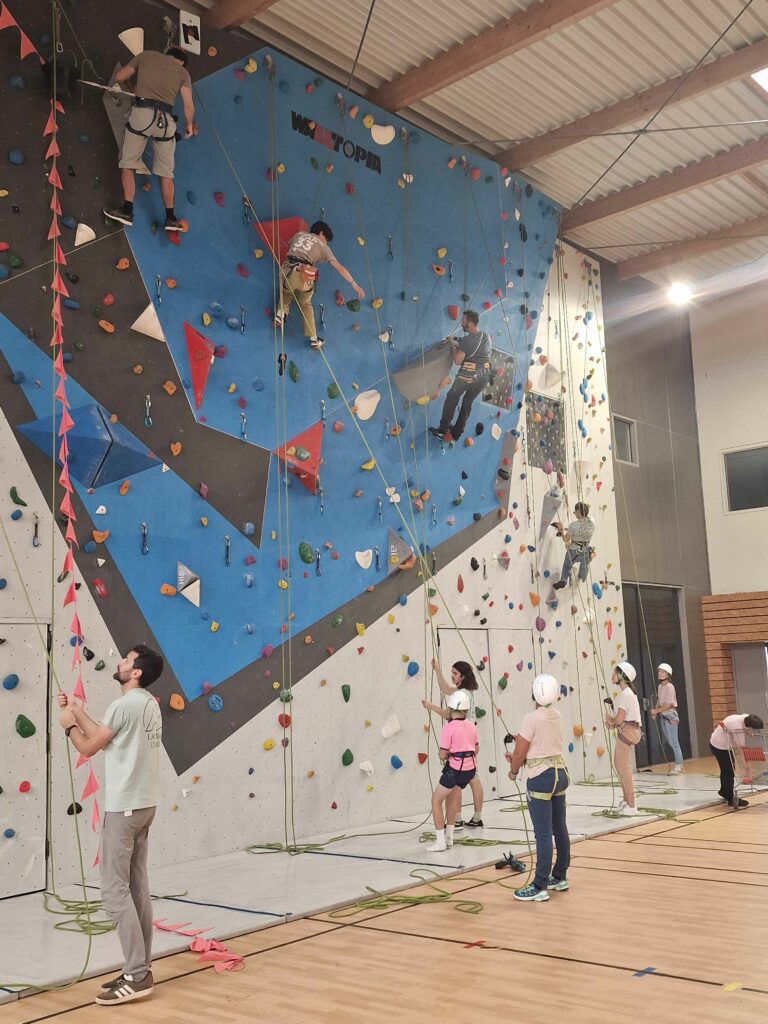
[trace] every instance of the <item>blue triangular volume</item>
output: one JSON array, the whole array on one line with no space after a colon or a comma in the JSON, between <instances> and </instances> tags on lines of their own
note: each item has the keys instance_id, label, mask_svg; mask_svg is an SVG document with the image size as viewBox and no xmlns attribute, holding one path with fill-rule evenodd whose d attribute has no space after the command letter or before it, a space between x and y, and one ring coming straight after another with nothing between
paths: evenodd
<instances>
[{"instance_id":1,"label":"blue triangular volume","mask_svg":"<svg viewBox=\"0 0 768 1024\"><path fill-rule=\"evenodd\" d=\"M89 488L96 488L157 466L158 461L137 438L119 423L111 423L107 413L96 403L70 410L73 426L67 434L69 450L69 465L71 477ZM54 418L49 416L18 426L18 431L50 457L52 442L58 447L58 434L54 435ZM60 412L55 418L56 432L61 418Z\"/></svg>"}]
</instances>

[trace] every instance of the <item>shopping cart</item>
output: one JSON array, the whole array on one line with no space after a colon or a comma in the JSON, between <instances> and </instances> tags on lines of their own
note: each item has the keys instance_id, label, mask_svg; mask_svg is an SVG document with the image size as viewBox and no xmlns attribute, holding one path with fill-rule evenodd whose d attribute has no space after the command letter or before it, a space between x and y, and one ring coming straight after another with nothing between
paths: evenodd
<instances>
[{"instance_id":1,"label":"shopping cart","mask_svg":"<svg viewBox=\"0 0 768 1024\"><path fill-rule=\"evenodd\" d=\"M756 730L748 729L732 730L725 730L734 769L734 792L733 807L738 810L739 800L743 798L745 792L755 792L756 789L768 786L768 729Z\"/></svg>"}]
</instances>

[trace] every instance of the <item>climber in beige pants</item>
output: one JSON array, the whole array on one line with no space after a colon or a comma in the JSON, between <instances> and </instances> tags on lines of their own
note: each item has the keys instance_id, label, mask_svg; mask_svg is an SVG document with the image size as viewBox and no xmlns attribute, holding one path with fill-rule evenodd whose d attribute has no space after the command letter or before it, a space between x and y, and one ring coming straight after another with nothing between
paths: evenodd
<instances>
[{"instance_id":1,"label":"climber in beige pants","mask_svg":"<svg viewBox=\"0 0 768 1024\"><path fill-rule=\"evenodd\" d=\"M612 683L620 686L620 692L614 703L614 715L606 715L605 722L608 727L616 730L616 739L614 753L614 764L622 789L623 797L618 806L619 813L625 816L635 816L637 812L632 765L632 751L642 737L641 719L639 702L633 686L637 672L629 662L622 662L613 670Z\"/></svg>"}]
</instances>

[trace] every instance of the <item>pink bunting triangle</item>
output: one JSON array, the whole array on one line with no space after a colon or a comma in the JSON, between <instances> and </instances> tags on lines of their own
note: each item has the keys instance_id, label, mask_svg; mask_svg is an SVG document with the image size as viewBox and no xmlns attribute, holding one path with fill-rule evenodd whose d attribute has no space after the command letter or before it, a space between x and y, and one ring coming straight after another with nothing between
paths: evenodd
<instances>
[{"instance_id":1,"label":"pink bunting triangle","mask_svg":"<svg viewBox=\"0 0 768 1024\"><path fill-rule=\"evenodd\" d=\"M52 138L47 151L44 159L47 160L60 155L60 150L55 134Z\"/></svg>"},{"instance_id":2,"label":"pink bunting triangle","mask_svg":"<svg viewBox=\"0 0 768 1024\"><path fill-rule=\"evenodd\" d=\"M55 161L48 176L48 181L55 188L62 189L61 179Z\"/></svg>"},{"instance_id":3,"label":"pink bunting triangle","mask_svg":"<svg viewBox=\"0 0 768 1024\"><path fill-rule=\"evenodd\" d=\"M74 603L76 599L75 586L75 581L73 580L70 584L64 599L63 603L63 607L66 607L69 603Z\"/></svg>"},{"instance_id":4,"label":"pink bunting triangle","mask_svg":"<svg viewBox=\"0 0 768 1024\"><path fill-rule=\"evenodd\" d=\"M69 452L68 445L66 437L64 437L60 445L59 452L59 461L63 463L66 462Z\"/></svg>"},{"instance_id":5,"label":"pink bunting triangle","mask_svg":"<svg viewBox=\"0 0 768 1024\"><path fill-rule=\"evenodd\" d=\"M100 813L98 801L94 798L91 817L91 827L93 832L97 834L100 824Z\"/></svg>"},{"instance_id":6,"label":"pink bunting triangle","mask_svg":"<svg viewBox=\"0 0 768 1024\"><path fill-rule=\"evenodd\" d=\"M0 30L3 30L7 28L17 26L17 23L9 10L4 4L0 3Z\"/></svg>"},{"instance_id":7,"label":"pink bunting triangle","mask_svg":"<svg viewBox=\"0 0 768 1024\"><path fill-rule=\"evenodd\" d=\"M61 233L58 224L58 220L56 215L54 214L49 231L47 238L49 241L60 236Z\"/></svg>"},{"instance_id":8,"label":"pink bunting triangle","mask_svg":"<svg viewBox=\"0 0 768 1024\"><path fill-rule=\"evenodd\" d=\"M73 571L74 561L72 550L68 549L66 554L64 560L61 571L62 574Z\"/></svg>"},{"instance_id":9,"label":"pink bunting triangle","mask_svg":"<svg viewBox=\"0 0 768 1024\"><path fill-rule=\"evenodd\" d=\"M60 296L54 294L54 299L52 305L52 316L55 321L60 324L62 323L61 304Z\"/></svg>"},{"instance_id":10,"label":"pink bunting triangle","mask_svg":"<svg viewBox=\"0 0 768 1024\"><path fill-rule=\"evenodd\" d=\"M49 206L53 213L60 216L62 212L59 200L57 191L53 190L52 197Z\"/></svg>"},{"instance_id":11,"label":"pink bunting triangle","mask_svg":"<svg viewBox=\"0 0 768 1024\"><path fill-rule=\"evenodd\" d=\"M65 382L65 378L61 378L55 392L55 398L60 401L65 408L69 408L69 404L66 393Z\"/></svg>"},{"instance_id":12,"label":"pink bunting triangle","mask_svg":"<svg viewBox=\"0 0 768 1024\"><path fill-rule=\"evenodd\" d=\"M64 284L59 271L56 267L52 282L52 290L65 297L69 297L69 292Z\"/></svg>"},{"instance_id":13,"label":"pink bunting triangle","mask_svg":"<svg viewBox=\"0 0 768 1024\"><path fill-rule=\"evenodd\" d=\"M64 372L63 353L60 348L55 358L54 364L56 372L61 376Z\"/></svg>"},{"instance_id":14,"label":"pink bunting triangle","mask_svg":"<svg viewBox=\"0 0 768 1024\"><path fill-rule=\"evenodd\" d=\"M55 246L55 261L58 265L63 266L67 266L67 260L65 255L58 241L56 241Z\"/></svg>"},{"instance_id":15,"label":"pink bunting triangle","mask_svg":"<svg viewBox=\"0 0 768 1024\"><path fill-rule=\"evenodd\" d=\"M79 673L77 680L76 685L73 691L73 696L81 700L85 701L85 694L82 677Z\"/></svg>"},{"instance_id":16,"label":"pink bunting triangle","mask_svg":"<svg viewBox=\"0 0 768 1024\"><path fill-rule=\"evenodd\" d=\"M36 48L32 43L24 32L20 30L20 59L24 59L28 56L33 53L37 54L38 52Z\"/></svg>"},{"instance_id":17,"label":"pink bunting triangle","mask_svg":"<svg viewBox=\"0 0 768 1024\"><path fill-rule=\"evenodd\" d=\"M89 761L89 757L83 754L80 754L77 762L74 769L77 769L81 767Z\"/></svg>"},{"instance_id":18,"label":"pink bunting triangle","mask_svg":"<svg viewBox=\"0 0 768 1024\"><path fill-rule=\"evenodd\" d=\"M70 494L66 491L59 506L61 512L71 519L76 519L73 511Z\"/></svg>"},{"instance_id":19,"label":"pink bunting triangle","mask_svg":"<svg viewBox=\"0 0 768 1024\"><path fill-rule=\"evenodd\" d=\"M65 109L60 101L57 100L55 103L55 107L57 111L63 114L65 113ZM51 102L51 108L53 111L54 104L52 99Z\"/></svg>"},{"instance_id":20,"label":"pink bunting triangle","mask_svg":"<svg viewBox=\"0 0 768 1024\"><path fill-rule=\"evenodd\" d=\"M68 520L67 526L65 534L65 540L69 543L71 543L79 547L76 536L73 524L71 520Z\"/></svg>"},{"instance_id":21,"label":"pink bunting triangle","mask_svg":"<svg viewBox=\"0 0 768 1024\"><path fill-rule=\"evenodd\" d=\"M91 767L88 778L80 799L83 802L99 790L100 787L92 768Z\"/></svg>"},{"instance_id":22,"label":"pink bunting triangle","mask_svg":"<svg viewBox=\"0 0 768 1024\"><path fill-rule=\"evenodd\" d=\"M64 408L62 412L61 420L58 433L61 436L74 426L74 421L66 408Z\"/></svg>"},{"instance_id":23,"label":"pink bunting triangle","mask_svg":"<svg viewBox=\"0 0 768 1024\"><path fill-rule=\"evenodd\" d=\"M93 868L99 866L100 862L100 845L99 847L92 865Z\"/></svg>"},{"instance_id":24,"label":"pink bunting triangle","mask_svg":"<svg viewBox=\"0 0 768 1024\"><path fill-rule=\"evenodd\" d=\"M75 610L70 626L70 630L73 635L80 637L81 633L81 626L80 622L79 617Z\"/></svg>"},{"instance_id":25,"label":"pink bunting triangle","mask_svg":"<svg viewBox=\"0 0 768 1024\"><path fill-rule=\"evenodd\" d=\"M43 134L44 137L50 134L55 133L58 129L54 115L53 110L51 110Z\"/></svg>"},{"instance_id":26,"label":"pink bunting triangle","mask_svg":"<svg viewBox=\"0 0 768 1024\"><path fill-rule=\"evenodd\" d=\"M71 670L73 671L80 666L81 660L80 653L80 649L79 645L75 645L71 666Z\"/></svg>"}]
</instances>

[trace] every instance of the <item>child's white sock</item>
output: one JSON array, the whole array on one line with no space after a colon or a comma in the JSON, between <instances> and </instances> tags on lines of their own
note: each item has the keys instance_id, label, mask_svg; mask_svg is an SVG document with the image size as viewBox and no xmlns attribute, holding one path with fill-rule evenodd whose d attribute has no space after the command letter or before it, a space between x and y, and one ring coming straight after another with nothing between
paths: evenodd
<instances>
[{"instance_id":1,"label":"child's white sock","mask_svg":"<svg viewBox=\"0 0 768 1024\"><path fill-rule=\"evenodd\" d=\"M427 852L442 852L447 850L447 847L445 835L445 829L441 830L436 830L436 838L433 843L427 844L425 848Z\"/></svg>"},{"instance_id":2,"label":"child's white sock","mask_svg":"<svg viewBox=\"0 0 768 1024\"><path fill-rule=\"evenodd\" d=\"M454 826L446 823L445 832L445 842L447 847L449 848L453 846L454 836Z\"/></svg>"}]
</instances>

